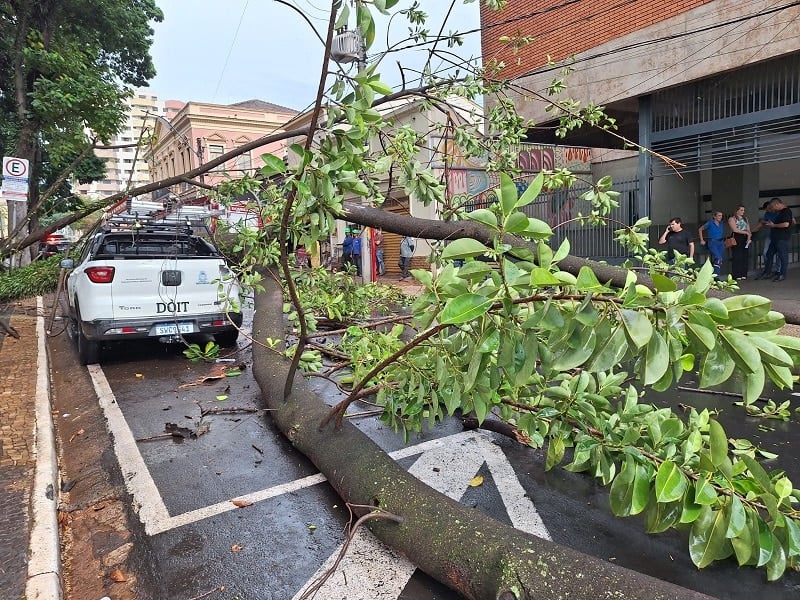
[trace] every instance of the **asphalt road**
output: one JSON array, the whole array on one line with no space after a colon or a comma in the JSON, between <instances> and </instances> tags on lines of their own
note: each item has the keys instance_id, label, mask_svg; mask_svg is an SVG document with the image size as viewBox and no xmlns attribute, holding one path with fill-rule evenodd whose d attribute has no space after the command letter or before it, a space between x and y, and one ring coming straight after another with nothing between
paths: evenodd
<instances>
[{"instance_id":1,"label":"asphalt road","mask_svg":"<svg viewBox=\"0 0 800 600\"><path fill-rule=\"evenodd\" d=\"M317 579L345 540L349 513L312 465L283 438L260 408L258 388L251 375L249 351L242 349L226 367L240 366L241 374L199 383L221 366L187 361L178 350L151 344L109 346L103 366L89 366L88 373L114 439L114 451L142 527L137 548L139 563L147 567L139 574L140 598L187 600L195 598L273 600L298 599L306 586ZM738 567L728 560L698 572L688 557L686 531L647 536L641 519L617 519L607 508L607 491L589 478L557 469L545 473L542 454L493 434L462 431L459 421L451 420L404 443L401 436L383 427L373 416L355 421L377 443L428 484L497 519L609 561L722 599L787 599L800 597L800 575L793 573L776 583L766 583L764 571ZM366 535L358 534L341 565L316 598L358 600L456 600L461 597L430 579ZM682 393L658 401L722 408L722 420L730 437L749 437L782 454L777 462L794 481L800 481L800 469L793 458L798 422L762 421L742 417L732 398ZM51 340L61 353L71 351L65 335ZM483 483L475 488L468 485L475 475L483 475ZM75 375L55 372L55 378Z\"/></svg>"}]
</instances>

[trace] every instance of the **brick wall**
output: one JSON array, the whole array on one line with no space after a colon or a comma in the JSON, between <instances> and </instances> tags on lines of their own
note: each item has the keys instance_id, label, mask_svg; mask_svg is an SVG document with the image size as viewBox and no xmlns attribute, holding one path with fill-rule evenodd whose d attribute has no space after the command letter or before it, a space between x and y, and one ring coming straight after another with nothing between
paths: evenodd
<instances>
[{"instance_id":1,"label":"brick wall","mask_svg":"<svg viewBox=\"0 0 800 600\"><path fill-rule=\"evenodd\" d=\"M482 52L485 63L496 57L507 65L501 73L502 77L510 79L518 77L546 64L548 55L555 61L559 61L645 27L714 1L710 0L538 0L509 0L502 11L494 11L481 4L480 10L482 29ZM503 36L516 37L521 36L534 36L533 42L522 48L516 53L498 40Z\"/></svg>"}]
</instances>

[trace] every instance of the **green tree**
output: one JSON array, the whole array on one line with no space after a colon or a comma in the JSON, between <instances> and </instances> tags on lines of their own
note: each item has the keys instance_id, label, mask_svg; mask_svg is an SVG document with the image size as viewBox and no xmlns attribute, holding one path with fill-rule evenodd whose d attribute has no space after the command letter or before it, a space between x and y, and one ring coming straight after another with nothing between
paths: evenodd
<instances>
[{"instance_id":1,"label":"green tree","mask_svg":"<svg viewBox=\"0 0 800 600\"><path fill-rule=\"evenodd\" d=\"M70 197L60 181L77 166L83 176L99 177L96 163L88 163L95 141L107 142L124 124L127 112L125 101L134 86L143 86L156 74L149 53L153 32L149 22L163 19L153 0L8 0L0 3L0 103L0 149L3 155L28 159L31 165L29 203L13 202L10 222L16 233L3 245L6 254L12 242L27 233L29 224L35 224L43 209L62 211L70 205L56 206L39 203L40 194L55 184L50 192L54 199ZM74 160L82 156L84 164Z\"/></svg>"},{"instance_id":2,"label":"green tree","mask_svg":"<svg viewBox=\"0 0 800 600\"><path fill-rule=\"evenodd\" d=\"M552 227L524 213L543 188L571 184L575 177L564 171L541 173L521 196L515 183L515 148L528 126L503 95L508 84L491 80L492 69L445 80L424 68L417 88L396 92L381 80L375 64L339 77L313 107L306 139L291 146L290 166L267 155L261 181L235 183L237 192L249 186L261 199L254 206L273 227L245 234L238 244L245 252L243 277L252 285L272 291L274 278L265 276L263 265L279 263L299 342L287 351L293 362L283 366L266 348L255 348L255 371L275 420L298 448L309 454L323 472L337 472L336 488L350 503L377 506L390 520L375 519L370 529L411 557L423 569L471 598L533 598L546 588L586 595L580 584L555 575L571 558L523 534L506 531L490 540L475 525L459 532L430 527L445 512L459 509L420 491L416 485L386 464L376 468L372 451L342 419L349 405L368 396L384 408L383 421L400 431L415 431L448 415L473 415L479 424L492 417L510 425L523 443L546 450L548 469L560 466L592 475L609 488L612 511L621 517L644 514L649 533L688 527L689 554L699 568L727 558L766 569L768 580L778 579L800 557L800 493L782 471L767 471L757 459L768 455L746 440L730 441L712 412L692 408L686 417L641 400L645 390L669 390L688 373L698 373L701 387L715 387L735 377L741 382L743 415L760 412L755 403L768 380L780 388L792 388L800 341L780 334L785 321L766 298L746 295L721 296L708 263L697 271L668 267L662 254L646 246L647 219L616 229L617 241L630 249L632 263L608 276L600 265L571 259L569 242L552 248ZM319 284L307 292L292 275L286 249L292 242L309 246L331 234L336 219L447 242L434 247L435 272L415 271L425 291L414 304L409 325L388 332L368 322L345 329L340 347L324 349L342 365L342 348L350 357L340 375L348 397L331 410L310 400L311 393L295 380L295 369L308 362L308 344L318 351L315 328L319 318L306 298L320 295ZM500 181L492 207L471 211L447 203L442 183L421 163L421 151L432 132L394 125L381 115L381 105L405 95L421 98L423 105L454 113L451 96L476 98L497 93L501 99L487 115L487 135L479 136L471 123L448 123L450 136L467 156L487 153ZM561 132L581 126L615 129L599 107L541 97L561 116ZM377 207L395 190L438 205L449 222L397 217ZM586 223L602 227L616 201L608 180L600 180L586 196ZM373 11L386 12L397 3L356 3L356 20L369 48L375 28ZM629 594L630 574L600 590L592 578L584 578L598 595ZM258 300L256 333L268 326L270 294ZM335 2L328 36L349 17L346 10L337 18ZM441 43L419 29L411 34L414 42ZM286 372L283 394L275 390L276 372ZM417 25L425 18L413 8L404 14ZM345 467L370 476L339 477ZM369 152L371 139L380 139L381 153ZM446 566L470 564L456 575ZM371 458L356 460L353 446ZM636 596L652 594L652 582ZM551 89L563 90L563 81L556 80ZM423 493L419 503L408 500Z\"/></svg>"}]
</instances>

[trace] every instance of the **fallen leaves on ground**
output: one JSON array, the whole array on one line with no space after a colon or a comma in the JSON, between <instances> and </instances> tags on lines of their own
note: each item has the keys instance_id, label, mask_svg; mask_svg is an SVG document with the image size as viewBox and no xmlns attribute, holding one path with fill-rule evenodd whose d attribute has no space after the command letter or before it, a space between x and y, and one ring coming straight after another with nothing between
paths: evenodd
<instances>
[{"instance_id":1,"label":"fallen leaves on ground","mask_svg":"<svg viewBox=\"0 0 800 600\"><path fill-rule=\"evenodd\" d=\"M183 384L177 389L184 389L190 387L209 384L227 377L232 377L240 375L247 366L243 364L237 365L213 364L208 373L197 380L193 382Z\"/></svg>"},{"instance_id":2,"label":"fallen leaves on ground","mask_svg":"<svg viewBox=\"0 0 800 600\"><path fill-rule=\"evenodd\" d=\"M248 500L242 499L234 499L230 501L233 504L237 507L240 508L248 507L253 505L253 502Z\"/></svg>"},{"instance_id":3,"label":"fallen leaves on ground","mask_svg":"<svg viewBox=\"0 0 800 600\"><path fill-rule=\"evenodd\" d=\"M482 485L484 481L484 477L481 475L477 475L470 481L469 486L472 487L477 487Z\"/></svg>"},{"instance_id":4,"label":"fallen leaves on ground","mask_svg":"<svg viewBox=\"0 0 800 600\"><path fill-rule=\"evenodd\" d=\"M115 582L120 583L125 582L128 580L119 568L115 568L110 574L110 578Z\"/></svg>"}]
</instances>

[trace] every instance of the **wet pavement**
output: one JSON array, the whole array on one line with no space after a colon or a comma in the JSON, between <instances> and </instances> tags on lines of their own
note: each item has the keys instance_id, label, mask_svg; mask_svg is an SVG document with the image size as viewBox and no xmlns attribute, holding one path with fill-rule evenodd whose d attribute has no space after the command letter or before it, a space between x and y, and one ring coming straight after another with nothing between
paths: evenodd
<instances>
[{"instance_id":1,"label":"wet pavement","mask_svg":"<svg viewBox=\"0 0 800 600\"><path fill-rule=\"evenodd\" d=\"M255 571L229 590L244 598L279 599L310 577L341 542L346 513L328 487L313 484L257 501L243 511L225 509L207 518L192 520L200 511L313 475L315 470L256 412L209 415L210 432L181 444L158 438L168 421L196 429L201 410L231 405L218 396L235 397L238 409L258 411L256 384L233 378L223 384L205 388L179 388L201 376L202 370L189 367L180 355L144 350L139 356L126 353L105 366L122 409L162 498L168 519L191 514L152 536L134 530L133 537L151 548L135 559L115 554L132 544L115 526L104 533L95 523L75 531L94 539L88 550L98 561L86 578L108 577L118 564L133 568L138 559L144 577L142 598L191 598L230 581L230 572L251 564ZM33 467L35 368L38 355L35 301L13 305L0 316L20 333L20 338L0 337L0 490L0 589L2 598L22 598L25 592ZM698 589L693 580L706 578L709 573L738 587L732 598L760 597L789 598L800 596L796 575L782 583L765 587L760 572L724 564L699 572L688 563L684 542L679 535L645 536L640 544L614 532L611 524L620 520L591 516L593 534L578 548L624 565L641 561L646 545L672 562L653 566L655 574L677 582ZM548 521L553 540L574 544L570 518L586 517L588 505L596 506L600 514L607 513L607 490L582 477L542 472L535 452L495 439L515 468L522 484ZM101 515L109 504L127 502L121 478L103 486L109 474L98 471L90 501L78 494L87 482L90 464L110 461L107 448L71 473L66 483L76 486L60 498ZM795 423L751 421L750 431L740 435L765 442L787 459L791 459ZM793 303L800 297L800 272L797 281L791 278L784 282L748 280L741 283L741 291ZM457 596L416 572L396 597L453 599ZM497 486L488 485L461 499L508 522ZM85 436L75 414L56 414L60 445L74 447ZM371 419L359 424L379 438L386 451L399 451L403 442ZM418 444L460 432L453 424L411 441ZM723 422L739 413L727 410L731 400L693 398L723 408ZM100 598L112 584L87 595L72 589L65 598ZM385 280L412 293L420 288L414 282ZM71 345L61 337L56 352L71 354ZM798 467L791 461L781 465L799 481ZM150 387L159 382L168 382L165 393ZM629 520L623 526L642 530L642 525ZM123 519L109 510L107 520ZM489 482L493 474L484 465L484 474ZM274 525L271 531L261 531L265 523ZM253 589L263 589L263 595L252 595Z\"/></svg>"}]
</instances>

